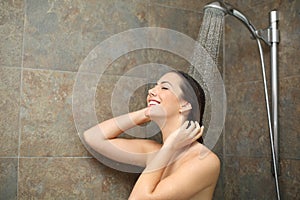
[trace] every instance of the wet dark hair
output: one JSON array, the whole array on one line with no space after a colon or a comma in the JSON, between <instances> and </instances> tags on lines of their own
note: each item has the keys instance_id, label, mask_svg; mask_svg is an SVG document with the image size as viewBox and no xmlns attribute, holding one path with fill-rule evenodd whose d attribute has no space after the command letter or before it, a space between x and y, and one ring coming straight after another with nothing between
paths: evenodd
<instances>
[{"instance_id":1,"label":"wet dark hair","mask_svg":"<svg viewBox=\"0 0 300 200\"><path fill-rule=\"evenodd\" d=\"M203 124L203 117L205 106L205 94L203 89L199 83L192 77L188 74L182 71L173 71L178 75L183 78L184 83L180 85L181 89L183 93L183 99L191 104L192 108L192 109L189 113L187 120L198 121L201 127ZM199 143L203 143L203 137L202 136L197 140Z\"/></svg>"}]
</instances>

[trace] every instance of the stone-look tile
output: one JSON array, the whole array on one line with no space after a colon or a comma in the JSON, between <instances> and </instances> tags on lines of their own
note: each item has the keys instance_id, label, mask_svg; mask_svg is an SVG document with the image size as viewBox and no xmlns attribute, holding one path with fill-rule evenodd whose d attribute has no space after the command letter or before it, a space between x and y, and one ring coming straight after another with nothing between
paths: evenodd
<instances>
[{"instance_id":1,"label":"stone-look tile","mask_svg":"<svg viewBox=\"0 0 300 200\"><path fill-rule=\"evenodd\" d=\"M270 158L262 158L232 157L226 156L224 162L224 167L225 198L223 199L275 199L276 197L274 180L271 171L271 163Z\"/></svg>"},{"instance_id":2,"label":"stone-look tile","mask_svg":"<svg viewBox=\"0 0 300 200\"><path fill-rule=\"evenodd\" d=\"M257 49L257 45L255 41L250 39L250 33L246 27L242 23L237 20L233 18L227 17L225 20L225 51L224 49L225 57L224 61L225 69L225 84L233 84L239 82L243 82L260 80L262 79L259 53L258 53ZM265 61L269 61L269 57L266 55L264 55ZM266 66L268 70L268 65L266 62ZM268 52L265 48L264 52Z\"/></svg>"},{"instance_id":3,"label":"stone-look tile","mask_svg":"<svg viewBox=\"0 0 300 200\"><path fill-rule=\"evenodd\" d=\"M159 78L167 72L171 70L178 70L186 72L188 72L189 69L191 64L185 59L171 52L166 51L158 49L149 49L148 51L147 49L148 61L149 63L153 63L147 72L149 82L152 83L156 83Z\"/></svg>"},{"instance_id":4,"label":"stone-look tile","mask_svg":"<svg viewBox=\"0 0 300 200\"><path fill-rule=\"evenodd\" d=\"M158 4L154 3L150 3L149 10L150 13L149 26L153 26L171 29L185 34L195 39L197 38L199 29L201 24L202 16L202 14L188 10L178 9L180 8L162 6Z\"/></svg>"},{"instance_id":5,"label":"stone-look tile","mask_svg":"<svg viewBox=\"0 0 300 200\"><path fill-rule=\"evenodd\" d=\"M119 29L124 30L131 28L136 28L141 27L148 26L149 16L148 7L149 9L149 1L151 0L124 0L122 1L116 0L114 1L116 12L119 18L119 19L115 21L119 23Z\"/></svg>"},{"instance_id":6,"label":"stone-look tile","mask_svg":"<svg viewBox=\"0 0 300 200\"><path fill-rule=\"evenodd\" d=\"M17 170L18 160L15 158L0 158L0 199L8 199L10 200L17 199L17 179L18 175L17 174Z\"/></svg>"},{"instance_id":7,"label":"stone-look tile","mask_svg":"<svg viewBox=\"0 0 300 200\"><path fill-rule=\"evenodd\" d=\"M90 51L102 41L115 34L128 29L144 26L147 20L145 15L147 8L147 2L137 1L116 1L104 0L99 3L96 1L81 1L79 0L70 2L66 1L49 1L45 0L39 1L31 1L26 1L26 21L24 45L24 66L30 68L57 69L71 71L76 71L84 58Z\"/></svg>"},{"instance_id":8,"label":"stone-look tile","mask_svg":"<svg viewBox=\"0 0 300 200\"><path fill-rule=\"evenodd\" d=\"M300 184L300 174L299 167L300 169L300 164L299 160L294 160L282 159L281 162L281 166L279 180L279 185L282 199L299 199L300 197L300 190L299 192Z\"/></svg>"},{"instance_id":9,"label":"stone-look tile","mask_svg":"<svg viewBox=\"0 0 300 200\"><path fill-rule=\"evenodd\" d=\"M300 150L300 138L299 134L300 126L299 122L300 120L300 76L295 77L288 77L280 80L279 84L280 88L279 93L279 145L280 156L284 158L288 158L299 159L300 157L299 148Z\"/></svg>"},{"instance_id":10,"label":"stone-look tile","mask_svg":"<svg viewBox=\"0 0 300 200\"><path fill-rule=\"evenodd\" d=\"M299 34L300 30L300 21L299 12L300 2L296 0L291 1L283 1L278 8L279 14L279 19L280 39L278 59L279 65L278 69L279 73L279 78L287 76L296 75L300 75L300 68L295 66L300 66L300 62L298 57L300 52L300 42L299 44L300 36Z\"/></svg>"},{"instance_id":11,"label":"stone-look tile","mask_svg":"<svg viewBox=\"0 0 300 200\"><path fill-rule=\"evenodd\" d=\"M214 193L213 199L217 199L216 200L220 199L224 199L224 190L225 192L224 187L225 187L224 184L224 166L223 157L219 155L217 156L219 157L221 164L220 173L219 177Z\"/></svg>"},{"instance_id":12,"label":"stone-look tile","mask_svg":"<svg viewBox=\"0 0 300 200\"><path fill-rule=\"evenodd\" d=\"M95 102L96 100L95 95L97 88L99 76L100 75L94 74L77 73L76 79L74 85L72 95L72 109L73 117L77 130L80 134L81 137L83 133L83 132L93 126L99 122L95 116L96 111L95 108ZM103 109L104 107L100 108Z\"/></svg>"},{"instance_id":13,"label":"stone-look tile","mask_svg":"<svg viewBox=\"0 0 300 200\"><path fill-rule=\"evenodd\" d=\"M200 0L202 1L196 0L191 0L187 2L188 1L182 0L175 0L177 1L171 0L152 0L151 3L154 4L158 5L163 6L180 9L184 10L188 10L198 12L203 12L203 8L206 4L211 2L212 1L206 0Z\"/></svg>"},{"instance_id":14,"label":"stone-look tile","mask_svg":"<svg viewBox=\"0 0 300 200\"><path fill-rule=\"evenodd\" d=\"M146 99L147 95L146 90L146 86L142 84L147 81L146 79L131 77L121 76L105 75L101 77L101 78L98 84L96 95L96 108L95 106L96 111L99 121L102 121L113 117L113 113L125 114L126 112L121 113L121 111L126 110L130 112L136 110L146 107ZM138 90L133 90L136 86ZM117 97L114 100L113 97ZM129 100L129 102L126 101Z\"/></svg>"},{"instance_id":15,"label":"stone-look tile","mask_svg":"<svg viewBox=\"0 0 300 200\"><path fill-rule=\"evenodd\" d=\"M61 72L36 70L24 70L23 77L23 90L21 106L21 119L22 123L21 144L20 152L21 156L83 156L87 154L81 143L74 125L72 114L72 93L74 81L74 74Z\"/></svg>"},{"instance_id":16,"label":"stone-look tile","mask_svg":"<svg viewBox=\"0 0 300 200\"><path fill-rule=\"evenodd\" d=\"M144 49L142 50L138 50L130 52L120 57L114 61L111 65L107 66L104 73L102 74L109 75L117 75L122 76L122 75L139 77L143 78L147 77L147 70L143 69L143 65L149 63L148 54L147 55L148 50ZM127 48L130 49L130 47Z\"/></svg>"},{"instance_id":17,"label":"stone-look tile","mask_svg":"<svg viewBox=\"0 0 300 200\"><path fill-rule=\"evenodd\" d=\"M212 150L213 152L217 154L220 159L223 155L224 144L223 142L224 132L222 132L222 133L219 137L215 145ZM204 139L204 143L205 145L205 141Z\"/></svg>"},{"instance_id":18,"label":"stone-look tile","mask_svg":"<svg viewBox=\"0 0 300 200\"><path fill-rule=\"evenodd\" d=\"M116 76L106 75L101 77L101 80L99 81L96 96L96 105L95 107L98 119L99 122L114 117L143 108L146 106L147 89L147 85L144 85L144 83L147 83L147 79L138 78L122 76ZM141 133L143 134L138 136L145 137L142 135L147 133ZM133 133L130 131L131 135Z\"/></svg>"},{"instance_id":19,"label":"stone-look tile","mask_svg":"<svg viewBox=\"0 0 300 200\"><path fill-rule=\"evenodd\" d=\"M21 70L16 68L0 68L0 111L1 109L0 116L0 139L1 137L0 144L1 148L0 152L0 156L10 157L17 156L18 154L19 127L19 110L20 88L20 84Z\"/></svg>"},{"instance_id":20,"label":"stone-look tile","mask_svg":"<svg viewBox=\"0 0 300 200\"><path fill-rule=\"evenodd\" d=\"M127 199L136 180L136 174L128 174L111 169L101 164L96 159L72 158L25 158L20 159L19 176L19 199L109 199Z\"/></svg>"},{"instance_id":21,"label":"stone-look tile","mask_svg":"<svg viewBox=\"0 0 300 200\"><path fill-rule=\"evenodd\" d=\"M242 83L234 85L230 85L226 88L227 96L227 112L225 126L226 127L225 142L226 154L231 154L245 156L254 156L269 155L270 151L269 142L269 131L268 127L266 110L265 106L263 89L261 80L256 82L252 82Z\"/></svg>"},{"instance_id":22,"label":"stone-look tile","mask_svg":"<svg viewBox=\"0 0 300 200\"><path fill-rule=\"evenodd\" d=\"M7 1L3 0L0 3L0 61L0 67L21 67L22 55L22 48L24 19L23 0L11 0Z\"/></svg>"}]
</instances>

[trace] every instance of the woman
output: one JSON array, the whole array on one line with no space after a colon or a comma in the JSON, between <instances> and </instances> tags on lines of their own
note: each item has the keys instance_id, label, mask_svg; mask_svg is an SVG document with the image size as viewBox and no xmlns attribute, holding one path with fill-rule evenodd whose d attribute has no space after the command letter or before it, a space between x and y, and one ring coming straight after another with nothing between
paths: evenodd
<instances>
[{"instance_id":1,"label":"woman","mask_svg":"<svg viewBox=\"0 0 300 200\"><path fill-rule=\"evenodd\" d=\"M148 107L128 114L105 121L94 127L86 131L84 134L85 141L95 150L103 155L120 162L146 167L136 183L130 195L129 199L147 200L158 199L164 200L212 199L214 190L219 176L220 164L218 157L202 144L202 139L203 127L201 127L205 102L204 93L201 87L194 79L184 72L172 71L162 76L154 87L148 91L147 101ZM154 141L145 139L130 139L118 138L119 135L126 130L147 122L153 120L159 127L162 133L163 145Z\"/></svg>"}]
</instances>

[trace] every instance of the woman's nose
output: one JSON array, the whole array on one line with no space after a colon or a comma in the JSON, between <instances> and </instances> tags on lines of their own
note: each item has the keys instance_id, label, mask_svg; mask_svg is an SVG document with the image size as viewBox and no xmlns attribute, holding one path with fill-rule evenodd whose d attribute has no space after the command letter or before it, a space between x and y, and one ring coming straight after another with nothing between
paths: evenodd
<instances>
[{"instance_id":1,"label":"woman's nose","mask_svg":"<svg viewBox=\"0 0 300 200\"><path fill-rule=\"evenodd\" d=\"M151 96L156 96L155 88L152 88L148 90L148 95Z\"/></svg>"}]
</instances>

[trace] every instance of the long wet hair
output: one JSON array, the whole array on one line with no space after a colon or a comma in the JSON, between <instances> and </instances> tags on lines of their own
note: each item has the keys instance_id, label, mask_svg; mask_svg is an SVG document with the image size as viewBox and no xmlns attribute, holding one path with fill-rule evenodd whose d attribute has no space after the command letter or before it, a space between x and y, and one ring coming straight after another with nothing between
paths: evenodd
<instances>
[{"instance_id":1,"label":"long wet hair","mask_svg":"<svg viewBox=\"0 0 300 200\"><path fill-rule=\"evenodd\" d=\"M198 121L201 127L203 124L203 117L205 106L205 94L203 89L199 83L192 77L188 74L182 71L173 71L177 74L181 77L182 77L183 82L184 83L180 85L180 87L183 93L183 99L191 104L192 108L193 109L189 112L187 120L194 121ZM197 140L199 143L203 143L203 137L202 136Z\"/></svg>"}]
</instances>

